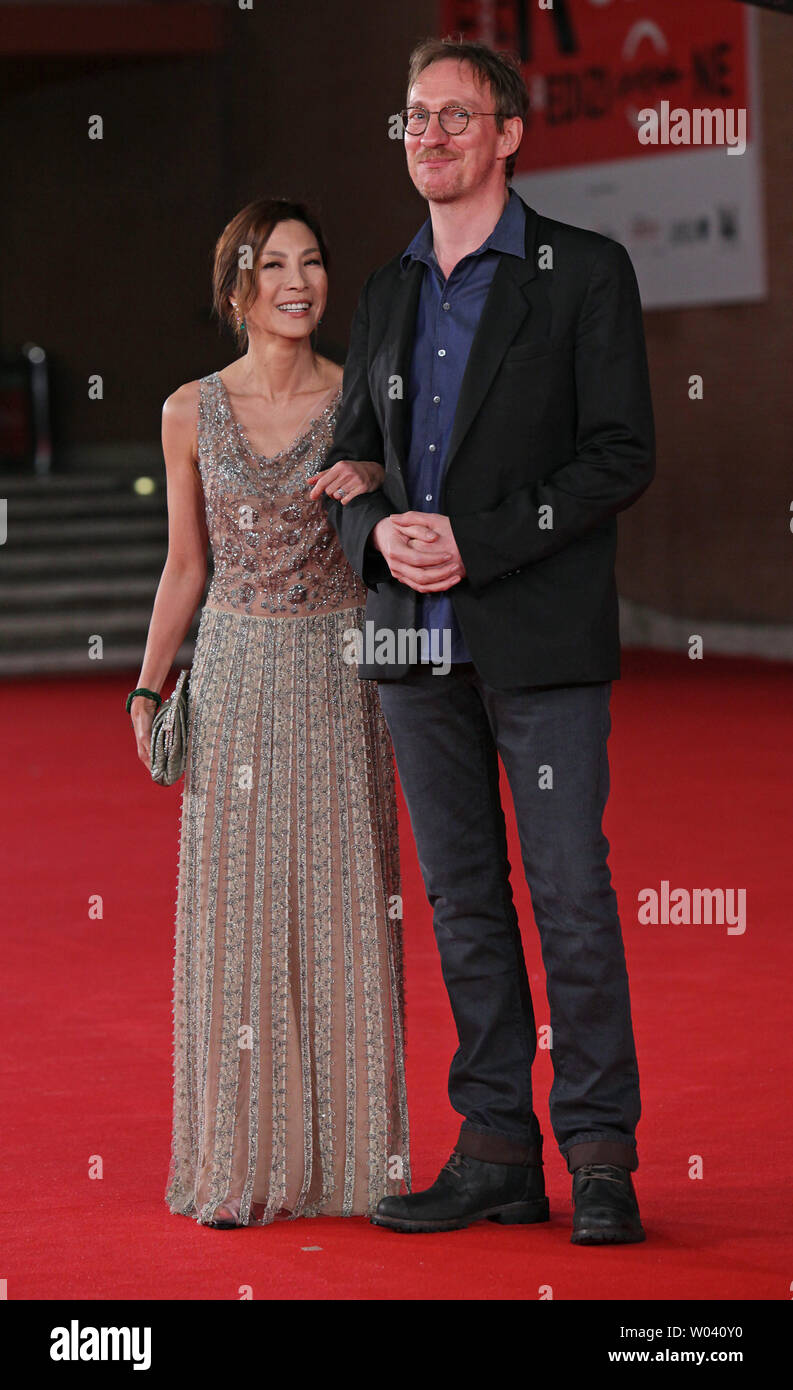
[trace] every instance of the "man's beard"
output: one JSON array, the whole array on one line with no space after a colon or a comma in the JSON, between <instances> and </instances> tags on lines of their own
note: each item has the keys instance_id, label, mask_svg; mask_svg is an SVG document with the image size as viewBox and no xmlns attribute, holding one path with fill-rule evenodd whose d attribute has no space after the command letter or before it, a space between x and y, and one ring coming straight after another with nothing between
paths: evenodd
<instances>
[{"instance_id":1,"label":"man's beard","mask_svg":"<svg viewBox=\"0 0 793 1390\"><path fill-rule=\"evenodd\" d=\"M428 191L428 180L422 188L413 179L414 185L419 193L425 200L440 203L450 202L456 200L464 190L461 186L459 179L455 179L448 184L433 191ZM457 160L449 160L448 163L457 163ZM417 174L421 169L421 164L418 165Z\"/></svg>"}]
</instances>

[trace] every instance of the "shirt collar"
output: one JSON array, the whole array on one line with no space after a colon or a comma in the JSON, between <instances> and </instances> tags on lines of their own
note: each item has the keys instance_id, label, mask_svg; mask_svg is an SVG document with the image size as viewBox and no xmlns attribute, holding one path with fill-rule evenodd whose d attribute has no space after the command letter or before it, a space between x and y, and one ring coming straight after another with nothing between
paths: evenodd
<instances>
[{"instance_id":1,"label":"shirt collar","mask_svg":"<svg viewBox=\"0 0 793 1390\"><path fill-rule=\"evenodd\" d=\"M522 202L514 189L510 189L508 201L498 221L490 234L481 245L468 255L479 255L487 251L504 252L525 259L525 210ZM400 257L400 264L403 270L411 259L421 261L428 265L437 264L433 249L432 224L428 217Z\"/></svg>"}]
</instances>

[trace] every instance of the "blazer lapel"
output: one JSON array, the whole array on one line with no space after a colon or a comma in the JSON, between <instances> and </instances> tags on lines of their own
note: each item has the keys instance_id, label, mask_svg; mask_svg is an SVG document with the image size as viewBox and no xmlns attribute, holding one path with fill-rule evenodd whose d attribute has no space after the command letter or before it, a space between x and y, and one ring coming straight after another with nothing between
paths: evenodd
<instances>
[{"instance_id":1,"label":"blazer lapel","mask_svg":"<svg viewBox=\"0 0 793 1390\"><path fill-rule=\"evenodd\" d=\"M445 472L477 414L505 352L531 308L525 289L537 275L536 254L538 214L524 202L526 216L524 260L505 254L500 258L471 347L462 383L445 463ZM384 394L388 404L388 419L393 458L407 496L405 480L407 395L419 297L425 268L423 262L412 261L401 271L389 311L388 333L377 355L380 359L379 371L385 375ZM393 376L401 377L401 396L391 399L387 380Z\"/></svg>"},{"instance_id":2,"label":"blazer lapel","mask_svg":"<svg viewBox=\"0 0 793 1390\"><path fill-rule=\"evenodd\" d=\"M388 333L379 355L381 359L380 371L386 376L384 391L388 406L388 420L394 458L404 486L404 468L406 464L406 413L408 406L407 395L417 312L424 268L423 262L411 261L401 272L389 311ZM395 376L401 379L401 393L392 398L389 388L389 379Z\"/></svg>"},{"instance_id":3,"label":"blazer lapel","mask_svg":"<svg viewBox=\"0 0 793 1390\"><path fill-rule=\"evenodd\" d=\"M524 291L537 274L536 249L538 214L524 202L526 216L525 235L525 257L521 260L507 254L501 255L471 346L462 383L445 461L445 473L478 412L505 353L531 308L530 300Z\"/></svg>"}]
</instances>

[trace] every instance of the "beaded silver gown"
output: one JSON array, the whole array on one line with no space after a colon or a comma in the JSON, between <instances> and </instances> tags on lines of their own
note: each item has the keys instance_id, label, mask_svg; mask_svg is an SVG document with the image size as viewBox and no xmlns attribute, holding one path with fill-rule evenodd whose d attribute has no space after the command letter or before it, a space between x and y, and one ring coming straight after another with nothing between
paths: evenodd
<instances>
[{"instance_id":1,"label":"beaded silver gown","mask_svg":"<svg viewBox=\"0 0 793 1390\"><path fill-rule=\"evenodd\" d=\"M214 571L200 621L189 685L189 739L182 795L173 988L173 1129L166 1199L169 1209L208 1224L228 1199L238 1200L241 1224L264 1224L283 1217L371 1214L382 1196L411 1188L404 1061L404 1001L397 824L392 748L374 682L360 679L344 656L350 630L363 624L365 587L349 566L320 500L310 500L306 479L319 470L332 438L340 387L289 448L272 457L256 456L234 415L221 377L215 372L200 381L198 430L199 460Z\"/></svg>"}]
</instances>

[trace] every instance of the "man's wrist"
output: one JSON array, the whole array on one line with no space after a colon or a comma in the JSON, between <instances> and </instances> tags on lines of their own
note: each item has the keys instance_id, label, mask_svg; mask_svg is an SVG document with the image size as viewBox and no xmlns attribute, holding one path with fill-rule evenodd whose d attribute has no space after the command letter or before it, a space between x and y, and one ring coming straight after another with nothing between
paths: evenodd
<instances>
[{"instance_id":1,"label":"man's wrist","mask_svg":"<svg viewBox=\"0 0 793 1390\"><path fill-rule=\"evenodd\" d=\"M377 533L378 529L390 518L386 517L379 520L372 528L368 535L366 544L370 549L375 551L379 554L383 554Z\"/></svg>"}]
</instances>

